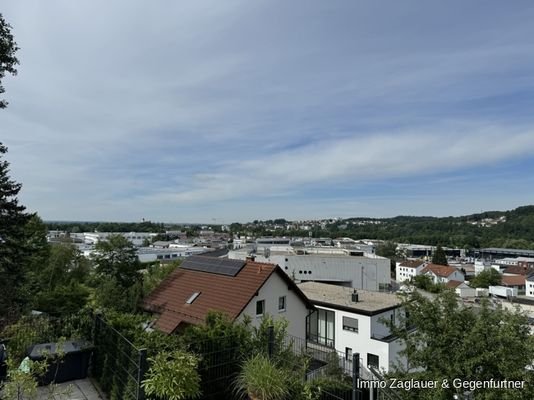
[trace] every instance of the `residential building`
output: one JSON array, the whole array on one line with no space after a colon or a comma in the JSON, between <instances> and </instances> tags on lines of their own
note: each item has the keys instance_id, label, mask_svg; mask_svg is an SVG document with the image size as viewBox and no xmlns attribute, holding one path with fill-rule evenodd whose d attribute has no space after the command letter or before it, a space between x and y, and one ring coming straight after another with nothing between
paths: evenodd
<instances>
[{"instance_id":1,"label":"residential building","mask_svg":"<svg viewBox=\"0 0 534 400\"><path fill-rule=\"evenodd\" d=\"M397 264L396 269L396 281L403 282L411 279L420 274L423 269L427 263L425 260L419 259L409 259Z\"/></svg>"},{"instance_id":2,"label":"residential building","mask_svg":"<svg viewBox=\"0 0 534 400\"><path fill-rule=\"evenodd\" d=\"M306 330L306 317L314 308L312 304L290 278L277 265L256 262L249 260L231 260L214 257L194 256L187 259L147 297L143 304L143 308L158 315L155 327L168 334L180 331L188 325L202 324L209 310L224 312L233 320L241 320L247 316L251 319L253 326L259 326L263 317L269 315L275 319L284 318L289 322L288 331L290 335L304 338Z\"/></svg>"},{"instance_id":3,"label":"residential building","mask_svg":"<svg viewBox=\"0 0 534 400\"><path fill-rule=\"evenodd\" d=\"M422 275L426 275L431 277L434 283L438 284L441 283L445 284L452 280L464 282L465 278L463 273L457 269L453 267L435 264L427 264L421 272Z\"/></svg>"},{"instance_id":4,"label":"residential building","mask_svg":"<svg viewBox=\"0 0 534 400\"><path fill-rule=\"evenodd\" d=\"M525 286L526 284L525 292L526 296L534 298L534 274L527 276L526 279Z\"/></svg>"},{"instance_id":5,"label":"residential building","mask_svg":"<svg viewBox=\"0 0 534 400\"><path fill-rule=\"evenodd\" d=\"M469 287L465 282L461 281L451 280L446 283L446 287L450 289L453 289L458 296L462 298L471 297L475 297L477 296L477 292L476 288Z\"/></svg>"},{"instance_id":6,"label":"residential building","mask_svg":"<svg viewBox=\"0 0 534 400\"><path fill-rule=\"evenodd\" d=\"M405 364L405 360L399 354L402 348L400 342L391 332L385 321L389 321L398 324L404 316L404 312L401 306L401 300L394 294L361 290L315 282L305 282L297 285L317 309L307 318L307 339L309 346L336 350L345 354L347 362L351 360L352 354L359 353L364 365L370 365L386 372L398 363Z\"/></svg>"},{"instance_id":7,"label":"residential building","mask_svg":"<svg viewBox=\"0 0 534 400\"><path fill-rule=\"evenodd\" d=\"M501 286L504 286L509 288L513 288L517 289L518 294L523 294L525 293L526 285L526 277L523 275L512 275L504 274L501 278Z\"/></svg>"}]
</instances>

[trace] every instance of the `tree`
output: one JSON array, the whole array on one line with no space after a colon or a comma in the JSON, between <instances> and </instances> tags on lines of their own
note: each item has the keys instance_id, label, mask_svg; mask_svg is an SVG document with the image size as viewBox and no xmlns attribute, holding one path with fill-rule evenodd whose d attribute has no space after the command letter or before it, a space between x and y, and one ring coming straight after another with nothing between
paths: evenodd
<instances>
[{"instance_id":1,"label":"tree","mask_svg":"<svg viewBox=\"0 0 534 400\"><path fill-rule=\"evenodd\" d=\"M138 272L141 268L141 264L137 256L137 251L134 245L122 235L110 235L106 240L100 241L95 245L96 255L94 258L97 273L107 278L114 278L119 286L123 288L127 288L141 281L142 275Z\"/></svg>"},{"instance_id":2,"label":"tree","mask_svg":"<svg viewBox=\"0 0 534 400\"><path fill-rule=\"evenodd\" d=\"M448 265L446 253L440 245L438 245L432 256L432 262L433 264L444 265Z\"/></svg>"},{"instance_id":3,"label":"tree","mask_svg":"<svg viewBox=\"0 0 534 400\"><path fill-rule=\"evenodd\" d=\"M3 155L7 153L7 148L0 142L0 284L2 291L0 298L0 315L5 316L10 312L18 310L25 303L25 297L23 291L27 276L24 268L28 254L26 247L26 233L25 228L32 216L25 212L25 207L19 204L17 197L22 185L15 182L9 177L9 164L6 160L2 160Z\"/></svg>"},{"instance_id":4,"label":"tree","mask_svg":"<svg viewBox=\"0 0 534 400\"><path fill-rule=\"evenodd\" d=\"M15 55L18 49L17 45L11 32L11 26L6 22L1 13L0 14L0 94L4 93L5 90L2 84L2 80L7 72L15 76L17 72L16 66L19 62ZM8 103L4 100L0 99L0 108L5 108Z\"/></svg>"},{"instance_id":5,"label":"tree","mask_svg":"<svg viewBox=\"0 0 534 400\"><path fill-rule=\"evenodd\" d=\"M490 286L500 285L501 281L501 275L496 269L490 268L481 272L472 279L469 285L476 288L487 288Z\"/></svg>"},{"instance_id":6,"label":"tree","mask_svg":"<svg viewBox=\"0 0 534 400\"><path fill-rule=\"evenodd\" d=\"M142 267L137 255L137 251L133 244L123 236L118 235L110 235L106 240L98 242L95 248L96 254L93 258L95 265L96 275L91 285L95 287L94 296L94 300L97 306L123 312L136 312L137 304L142 295L142 276L139 271Z\"/></svg>"},{"instance_id":7,"label":"tree","mask_svg":"<svg viewBox=\"0 0 534 400\"><path fill-rule=\"evenodd\" d=\"M500 307L493 309L485 299L477 309L464 306L452 291L444 291L436 296L433 300L414 292L403 304L409 319L401 318L400 325L389 324L392 332L398 336L402 342L404 349L401 353L406 357L410 370L398 366L392 375L402 380L413 379L419 381L438 381L438 387L434 389L414 390L405 393L401 390L396 393L410 399L452 399L455 394L462 398L465 389L455 388L452 384L453 379L458 379L462 382L479 382L511 380L525 381L525 388L521 390L481 388L472 390L473 399L519 399L534 398L533 376L529 369L534 358L534 338L531 336L527 317L518 311L510 311ZM441 385L446 379L451 385ZM407 328L415 325L416 331Z\"/></svg>"}]
</instances>

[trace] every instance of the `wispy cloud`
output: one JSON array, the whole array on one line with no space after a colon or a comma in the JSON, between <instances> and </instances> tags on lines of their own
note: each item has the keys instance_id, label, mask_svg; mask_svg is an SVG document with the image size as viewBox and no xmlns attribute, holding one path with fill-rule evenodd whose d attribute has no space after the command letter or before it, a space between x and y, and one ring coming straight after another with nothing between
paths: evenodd
<instances>
[{"instance_id":1,"label":"wispy cloud","mask_svg":"<svg viewBox=\"0 0 534 400\"><path fill-rule=\"evenodd\" d=\"M207 214L238 220L255 213L292 209L287 215L314 215L330 206L328 214L350 212L351 205L373 211L378 203L385 210L413 213L423 208L398 198L374 203L365 197L371 183L376 194L392 192L388 182L416 178L428 184L445 179L453 192L458 178L466 176L474 183L484 167L497 175L496 168L516 159L513 172L519 177L529 177L534 147L534 83L534 46L532 42L534 7L530 2L517 2L512 6L493 1L469 5L464 2L408 2L379 7L376 2L262 1L135 2L78 1L20 2L8 0L1 11L12 24L20 48L20 75L5 81L10 108L1 112L0 139L9 146L13 175L24 183L23 202L49 219L136 219L140 216L169 220L203 220ZM501 203L515 206L521 197L512 190ZM491 184L493 174L483 176ZM436 213L442 204L435 200Z\"/></svg>"}]
</instances>

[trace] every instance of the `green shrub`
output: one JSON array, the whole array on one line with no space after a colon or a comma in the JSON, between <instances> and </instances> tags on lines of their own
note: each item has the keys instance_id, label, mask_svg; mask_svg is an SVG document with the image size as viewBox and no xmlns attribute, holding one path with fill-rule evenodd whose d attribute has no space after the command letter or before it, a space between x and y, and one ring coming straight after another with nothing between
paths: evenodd
<instances>
[{"instance_id":1,"label":"green shrub","mask_svg":"<svg viewBox=\"0 0 534 400\"><path fill-rule=\"evenodd\" d=\"M234 383L236 393L243 397L246 395L250 396L253 400L283 400L287 398L290 392L287 372L269 359L266 355L259 353L250 358L243 363L242 368Z\"/></svg>"}]
</instances>

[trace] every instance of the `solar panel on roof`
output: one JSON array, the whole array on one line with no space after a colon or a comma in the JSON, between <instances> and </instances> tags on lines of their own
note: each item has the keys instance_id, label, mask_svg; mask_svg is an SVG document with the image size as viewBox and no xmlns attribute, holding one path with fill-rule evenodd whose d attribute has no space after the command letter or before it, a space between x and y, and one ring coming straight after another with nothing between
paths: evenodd
<instances>
[{"instance_id":1,"label":"solar panel on roof","mask_svg":"<svg viewBox=\"0 0 534 400\"><path fill-rule=\"evenodd\" d=\"M216 274L230 276L236 276L246 263L245 261L204 257L192 256L182 262L181 268L191 270Z\"/></svg>"}]
</instances>

